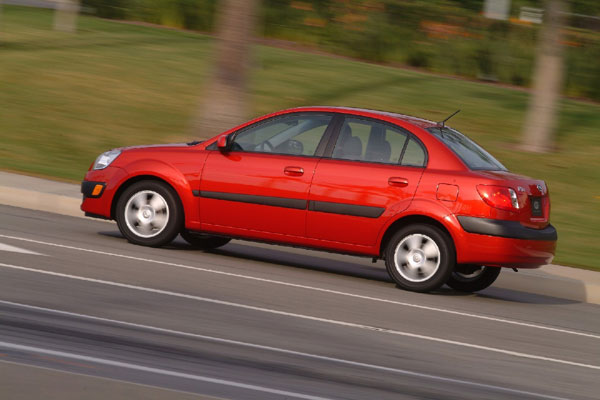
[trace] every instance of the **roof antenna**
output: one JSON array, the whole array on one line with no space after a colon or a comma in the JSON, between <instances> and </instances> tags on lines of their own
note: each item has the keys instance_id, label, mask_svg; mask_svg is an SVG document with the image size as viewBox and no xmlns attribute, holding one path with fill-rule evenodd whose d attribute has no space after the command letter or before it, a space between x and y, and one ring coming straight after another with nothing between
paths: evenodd
<instances>
[{"instance_id":1,"label":"roof antenna","mask_svg":"<svg viewBox=\"0 0 600 400\"><path fill-rule=\"evenodd\" d=\"M460 112L461 111L460 109L455 112L442 121L437 123L437 127L441 129L440 130L445 127L445 122L447 121Z\"/></svg>"}]
</instances>

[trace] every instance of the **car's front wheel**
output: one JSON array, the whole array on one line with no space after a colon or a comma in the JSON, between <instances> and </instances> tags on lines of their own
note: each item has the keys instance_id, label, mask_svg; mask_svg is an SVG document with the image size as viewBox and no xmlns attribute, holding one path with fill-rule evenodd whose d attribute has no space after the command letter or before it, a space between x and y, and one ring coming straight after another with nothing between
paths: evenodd
<instances>
[{"instance_id":1,"label":"car's front wheel","mask_svg":"<svg viewBox=\"0 0 600 400\"><path fill-rule=\"evenodd\" d=\"M456 290L466 292L474 292L482 290L490 286L498 277L501 271L501 267L496 267L473 265L457 265L455 270L451 274L447 282L448 286Z\"/></svg>"},{"instance_id":2,"label":"car's front wheel","mask_svg":"<svg viewBox=\"0 0 600 400\"><path fill-rule=\"evenodd\" d=\"M388 273L400 288L418 292L428 292L439 288L446 282L455 265L455 250L450 237L440 229L432 225L420 224L413 224L405 227L396 232L387 245L385 252L385 260Z\"/></svg>"},{"instance_id":3,"label":"car's front wheel","mask_svg":"<svg viewBox=\"0 0 600 400\"><path fill-rule=\"evenodd\" d=\"M124 237L134 244L157 247L170 243L180 231L183 220L183 213L177 196L173 189L165 183L157 181L146 180L135 183L126 189L118 199L116 207L116 220L119 228Z\"/></svg>"},{"instance_id":4,"label":"car's front wheel","mask_svg":"<svg viewBox=\"0 0 600 400\"><path fill-rule=\"evenodd\" d=\"M181 233L182 238L192 246L196 248L206 250L215 249L224 245L230 242L230 238L215 236L192 232L184 229Z\"/></svg>"}]
</instances>

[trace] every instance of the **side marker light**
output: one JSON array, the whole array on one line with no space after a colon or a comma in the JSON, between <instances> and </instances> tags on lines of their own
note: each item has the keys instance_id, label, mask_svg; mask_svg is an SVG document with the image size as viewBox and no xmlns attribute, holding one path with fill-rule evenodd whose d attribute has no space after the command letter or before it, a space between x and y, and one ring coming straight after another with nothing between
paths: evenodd
<instances>
[{"instance_id":1,"label":"side marker light","mask_svg":"<svg viewBox=\"0 0 600 400\"><path fill-rule=\"evenodd\" d=\"M98 196L101 192L103 188L104 187L100 184L96 184L92 192L92 196Z\"/></svg>"}]
</instances>

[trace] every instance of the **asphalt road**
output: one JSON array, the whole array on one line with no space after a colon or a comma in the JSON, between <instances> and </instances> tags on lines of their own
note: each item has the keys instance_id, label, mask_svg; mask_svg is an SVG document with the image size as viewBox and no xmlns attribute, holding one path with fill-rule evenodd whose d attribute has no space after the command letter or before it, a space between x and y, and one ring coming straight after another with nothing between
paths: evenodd
<instances>
[{"instance_id":1,"label":"asphalt road","mask_svg":"<svg viewBox=\"0 0 600 400\"><path fill-rule=\"evenodd\" d=\"M600 388L600 306L491 287L477 295L461 294L445 288L434 294L415 294L396 289L387 276L383 265L366 259L234 241L217 251L207 252L192 249L179 239L167 248L158 249L135 246L124 241L113 223L0 206L0 386L3 398L109 398L172 399L207 398L256 399L549 399L560 398L597 399Z\"/></svg>"}]
</instances>

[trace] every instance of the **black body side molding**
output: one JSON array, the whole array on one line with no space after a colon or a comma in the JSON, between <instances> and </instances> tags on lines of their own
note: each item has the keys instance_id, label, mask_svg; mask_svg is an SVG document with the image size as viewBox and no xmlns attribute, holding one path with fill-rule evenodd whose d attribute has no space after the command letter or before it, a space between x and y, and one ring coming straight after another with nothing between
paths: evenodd
<instances>
[{"instance_id":1,"label":"black body side molding","mask_svg":"<svg viewBox=\"0 0 600 400\"><path fill-rule=\"evenodd\" d=\"M307 200L298 199L277 197L253 195L233 193L201 191L199 196L207 198L247 203L297 209L306 209Z\"/></svg>"},{"instance_id":2,"label":"black body side molding","mask_svg":"<svg viewBox=\"0 0 600 400\"><path fill-rule=\"evenodd\" d=\"M378 218L385 210L385 208L380 207L356 205L340 203L317 201L309 201L309 211L315 211L345 215L372 218Z\"/></svg>"},{"instance_id":3,"label":"black body side molding","mask_svg":"<svg viewBox=\"0 0 600 400\"><path fill-rule=\"evenodd\" d=\"M206 198L255 204L304 210L308 207L309 211L321 212L369 218L377 218L383 214L385 208L381 207L357 205L341 203L317 201L309 201L302 199L276 197L223 192L199 191L199 196Z\"/></svg>"}]
</instances>

